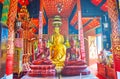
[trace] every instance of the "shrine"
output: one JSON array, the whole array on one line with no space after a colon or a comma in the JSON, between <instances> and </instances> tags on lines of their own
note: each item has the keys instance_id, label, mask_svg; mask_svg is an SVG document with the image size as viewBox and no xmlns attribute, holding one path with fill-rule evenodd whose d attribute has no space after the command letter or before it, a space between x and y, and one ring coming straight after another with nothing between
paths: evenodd
<instances>
[{"instance_id":1,"label":"shrine","mask_svg":"<svg viewBox=\"0 0 120 79\"><path fill-rule=\"evenodd\" d=\"M0 79L70 79L120 79L120 63L119 65L120 57L120 0L0 0L0 62Z\"/></svg>"}]
</instances>

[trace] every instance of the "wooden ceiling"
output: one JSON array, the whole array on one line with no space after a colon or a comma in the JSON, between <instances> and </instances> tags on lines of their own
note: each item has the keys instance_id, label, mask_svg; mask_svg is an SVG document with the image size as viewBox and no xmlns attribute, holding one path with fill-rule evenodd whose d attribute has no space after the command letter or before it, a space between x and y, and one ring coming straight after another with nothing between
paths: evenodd
<instances>
[{"instance_id":1,"label":"wooden ceiling","mask_svg":"<svg viewBox=\"0 0 120 79\"><path fill-rule=\"evenodd\" d=\"M95 28L99 26L100 24L100 18L98 17L94 18L92 18L92 20L84 27L84 32L85 32L93 28ZM91 18L84 18L84 21L89 19L91 19ZM87 21L87 22L88 22L89 21ZM83 25L84 25L84 24L83 23Z\"/></svg>"},{"instance_id":2,"label":"wooden ceiling","mask_svg":"<svg viewBox=\"0 0 120 79\"><path fill-rule=\"evenodd\" d=\"M47 15L47 20L48 18L52 18L56 15L60 15L62 17L68 18L72 13L73 9L75 6L77 2L77 0L43 0L43 6L45 13L46 17ZM97 26L101 23L97 20L99 19L95 19L91 21L90 20L92 19L87 17L91 16L89 14L91 14L91 13L96 16L97 13L100 13L100 11L96 13L92 8L94 8L95 7L100 9L105 12L107 11L106 0L81 0L82 11L82 23L85 29L87 29L84 31L91 29L89 28ZM25 0L28 1L23 4L26 4L27 5L30 13L31 17L36 18L32 21L35 22L36 26L38 26L38 18L37 18L39 15L39 10L38 12L40 5L40 1L38 0ZM75 14L74 14L72 19L70 20L70 24L76 28L77 30L77 26L76 24L78 20L78 16L76 11ZM63 5L61 13L58 13L57 8L57 6L55 6L59 3L62 3ZM44 16L43 21L44 19L44 25L46 25L47 21L46 23L46 19ZM19 4L22 5L23 3L20 3L24 0L19 0ZM0 3L3 3L4 0L0 0ZM83 15L87 15L88 14L88 16L85 18ZM84 11L88 11L88 13L87 12ZM93 6L94 5L96 6ZM20 6L19 7L20 9Z\"/></svg>"},{"instance_id":3,"label":"wooden ceiling","mask_svg":"<svg viewBox=\"0 0 120 79\"><path fill-rule=\"evenodd\" d=\"M43 5L46 12L48 18L52 18L56 15L60 15L62 17L66 17L67 19L70 15L77 1L78 0L44 0ZM57 4L59 3L63 4L62 10L61 13L58 13L57 8Z\"/></svg>"}]
</instances>

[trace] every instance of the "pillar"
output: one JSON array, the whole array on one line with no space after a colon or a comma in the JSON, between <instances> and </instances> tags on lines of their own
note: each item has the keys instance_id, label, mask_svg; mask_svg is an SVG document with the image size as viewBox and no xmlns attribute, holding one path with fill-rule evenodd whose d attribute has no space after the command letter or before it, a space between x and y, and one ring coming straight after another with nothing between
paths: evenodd
<instances>
[{"instance_id":1,"label":"pillar","mask_svg":"<svg viewBox=\"0 0 120 79\"><path fill-rule=\"evenodd\" d=\"M85 52L84 39L83 29L82 20L81 8L80 4L80 0L77 0L77 5L78 19L78 38L80 42L80 47L81 59L83 59L84 61L85 57Z\"/></svg>"},{"instance_id":2,"label":"pillar","mask_svg":"<svg viewBox=\"0 0 120 79\"><path fill-rule=\"evenodd\" d=\"M42 36L43 32L42 34L43 30L43 0L40 0L40 5L39 18L39 44L41 47L42 43Z\"/></svg>"},{"instance_id":3,"label":"pillar","mask_svg":"<svg viewBox=\"0 0 120 79\"><path fill-rule=\"evenodd\" d=\"M10 0L10 6L8 16L8 21L7 22L9 31L8 34L8 46L7 51L7 55L6 59L7 57L6 62L6 74L9 78L6 79L13 79L13 75L12 77L13 71L13 58L14 54L13 56L14 52L14 33L15 35L14 30L14 24L17 12L17 10L18 0Z\"/></svg>"},{"instance_id":4,"label":"pillar","mask_svg":"<svg viewBox=\"0 0 120 79\"><path fill-rule=\"evenodd\" d=\"M118 7L116 0L107 0L108 8L108 12L109 16L111 19L112 33L112 50L114 62L115 71L116 75L119 71L120 73L120 63L119 65L120 59L120 34L118 29L120 28L118 16L118 9L117 5ZM116 79L118 79L117 77Z\"/></svg>"}]
</instances>

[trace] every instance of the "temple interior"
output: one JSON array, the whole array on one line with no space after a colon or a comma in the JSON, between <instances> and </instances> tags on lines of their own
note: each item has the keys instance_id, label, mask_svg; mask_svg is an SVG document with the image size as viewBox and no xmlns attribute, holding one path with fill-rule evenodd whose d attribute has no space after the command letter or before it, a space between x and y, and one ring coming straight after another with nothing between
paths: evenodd
<instances>
[{"instance_id":1,"label":"temple interior","mask_svg":"<svg viewBox=\"0 0 120 79\"><path fill-rule=\"evenodd\" d=\"M0 0L0 79L120 79L120 66L119 61L120 63L120 0Z\"/></svg>"}]
</instances>

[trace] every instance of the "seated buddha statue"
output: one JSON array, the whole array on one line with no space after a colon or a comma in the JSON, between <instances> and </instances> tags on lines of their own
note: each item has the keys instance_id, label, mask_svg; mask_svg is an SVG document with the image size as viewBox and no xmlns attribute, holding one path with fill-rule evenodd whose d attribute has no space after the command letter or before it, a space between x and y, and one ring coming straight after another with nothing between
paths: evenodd
<instances>
[{"instance_id":1,"label":"seated buddha statue","mask_svg":"<svg viewBox=\"0 0 120 79\"><path fill-rule=\"evenodd\" d=\"M70 60L78 60L79 58L79 50L76 46L76 40L72 39L70 39L70 48L67 49L67 58L65 59Z\"/></svg>"},{"instance_id":2,"label":"seated buddha statue","mask_svg":"<svg viewBox=\"0 0 120 79\"><path fill-rule=\"evenodd\" d=\"M64 68L63 68L61 73L63 74L61 75L70 76L80 75L80 72L83 76L84 75L90 74L90 70L88 69L85 61L80 59L80 57L79 53L80 53L79 49L76 45L76 40L72 39L70 39L70 48L67 48L67 51L66 56L67 54L65 64Z\"/></svg>"},{"instance_id":3,"label":"seated buddha statue","mask_svg":"<svg viewBox=\"0 0 120 79\"><path fill-rule=\"evenodd\" d=\"M66 48L64 44L63 45L64 39L63 35L61 35L59 31L59 27L55 27L54 29L54 33L51 38L52 45L50 47L50 58L53 64L57 65L55 66L57 67L61 66L62 68L64 66L64 62L66 58Z\"/></svg>"},{"instance_id":4,"label":"seated buddha statue","mask_svg":"<svg viewBox=\"0 0 120 79\"><path fill-rule=\"evenodd\" d=\"M49 50L46 45L47 44L46 40L43 39L42 42L42 46L39 46L39 51L37 55L37 59L43 59L43 58L47 59L49 56Z\"/></svg>"}]
</instances>

